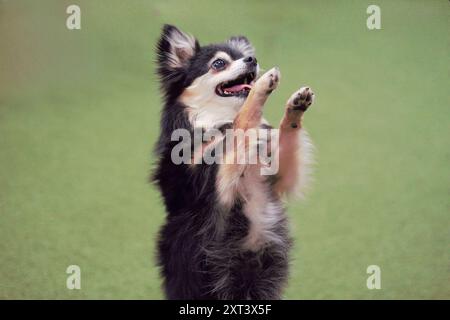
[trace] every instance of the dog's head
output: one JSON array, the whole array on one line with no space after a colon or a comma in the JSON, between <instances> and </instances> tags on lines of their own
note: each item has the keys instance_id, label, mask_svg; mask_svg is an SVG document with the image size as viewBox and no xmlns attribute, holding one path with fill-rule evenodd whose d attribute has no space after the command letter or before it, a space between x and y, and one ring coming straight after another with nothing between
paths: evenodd
<instances>
[{"instance_id":1,"label":"dog's head","mask_svg":"<svg viewBox=\"0 0 450 320\"><path fill-rule=\"evenodd\" d=\"M232 37L223 43L204 46L200 46L198 41L192 36L181 31L173 26L165 25L157 47L158 59L158 72L160 76L163 91L169 101L179 100L189 107L196 115L200 112L210 114L216 112L222 113L228 109L231 113L236 112L243 103L256 79L259 69L254 50L247 38L242 36Z\"/></svg>"}]
</instances>

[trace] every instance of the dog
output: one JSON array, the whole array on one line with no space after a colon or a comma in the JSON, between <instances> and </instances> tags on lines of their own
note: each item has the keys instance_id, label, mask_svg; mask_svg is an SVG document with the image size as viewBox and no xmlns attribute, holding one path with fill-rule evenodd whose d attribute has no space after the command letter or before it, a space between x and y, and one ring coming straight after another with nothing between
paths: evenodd
<instances>
[{"instance_id":1,"label":"dog","mask_svg":"<svg viewBox=\"0 0 450 320\"><path fill-rule=\"evenodd\" d=\"M172 25L165 25L156 48L157 54L157 68L164 100L160 125L160 136L155 148L157 160L152 180L160 190L165 208L168 214L159 234L158 245L158 262L163 280L163 288L167 299L258 299L280 299L288 277L289 253L292 243L288 230L288 222L284 210L285 199L287 195L303 191L309 176L313 145L302 125L303 113L313 104L314 94L310 87L302 87L287 100L284 115L278 128L274 130L262 116L263 106L270 95L276 88L281 78L279 68L272 68L260 76L260 68L255 55L255 50L247 38L243 36L234 36L222 43L201 46L196 38ZM218 130L246 131L266 129L279 132L275 140L270 133L268 139L263 140L271 145L269 154L276 152L277 172L271 175L263 175L260 170L264 163L258 160L257 164L239 163L173 163L173 150L178 144L173 138L173 132L181 129L191 133L198 129L204 132L214 128ZM215 143L203 141L200 149L190 145L185 153L201 154ZM246 151L257 146L245 141L242 145ZM234 139L225 134L221 141ZM260 138L255 145L261 145ZM228 156L228 149L223 156Z\"/></svg>"}]
</instances>

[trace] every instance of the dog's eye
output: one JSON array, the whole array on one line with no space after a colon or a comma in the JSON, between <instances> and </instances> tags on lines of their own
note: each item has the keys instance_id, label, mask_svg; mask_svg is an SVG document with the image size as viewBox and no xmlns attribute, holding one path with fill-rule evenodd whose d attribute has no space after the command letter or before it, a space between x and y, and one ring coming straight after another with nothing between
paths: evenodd
<instances>
[{"instance_id":1,"label":"dog's eye","mask_svg":"<svg viewBox=\"0 0 450 320\"><path fill-rule=\"evenodd\" d=\"M218 59L214 61L211 66L212 66L212 68L216 70L220 70L224 69L225 65L226 67L226 63L225 61L221 59Z\"/></svg>"}]
</instances>

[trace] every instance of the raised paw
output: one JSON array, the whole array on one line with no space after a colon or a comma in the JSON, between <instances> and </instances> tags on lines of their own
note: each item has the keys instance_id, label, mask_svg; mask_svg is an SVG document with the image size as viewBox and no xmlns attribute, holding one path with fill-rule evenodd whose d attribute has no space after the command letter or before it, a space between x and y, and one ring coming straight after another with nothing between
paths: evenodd
<instances>
[{"instance_id":1,"label":"raised paw","mask_svg":"<svg viewBox=\"0 0 450 320\"><path fill-rule=\"evenodd\" d=\"M310 87L302 87L290 97L287 103L287 107L293 110L306 111L313 102L314 100L314 93L311 89Z\"/></svg>"},{"instance_id":2,"label":"raised paw","mask_svg":"<svg viewBox=\"0 0 450 320\"><path fill-rule=\"evenodd\" d=\"M261 76L256 82L254 88L256 93L260 94L267 95L271 94L272 92L277 86L281 77L280 71L279 71L278 67L274 67Z\"/></svg>"}]
</instances>

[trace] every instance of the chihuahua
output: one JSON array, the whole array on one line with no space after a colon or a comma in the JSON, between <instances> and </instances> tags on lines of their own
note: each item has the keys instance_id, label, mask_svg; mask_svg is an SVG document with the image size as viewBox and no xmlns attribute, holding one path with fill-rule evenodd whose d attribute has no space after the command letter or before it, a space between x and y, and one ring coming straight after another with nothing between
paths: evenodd
<instances>
[{"instance_id":1,"label":"chihuahua","mask_svg":"<svg viewBox=\"0 0 450 320\"><path fill-rule=\"evenodd\" d=\"M313 102L314 94L310 87L302 87L287 100L284 115L278 128L271 127L262 115L265 102L281 81L279 68L273 68L262 74L252 45L245 36L234 36L222 43L203 46L192 36L171 25L164 25L157 47L157 69L164 98L160 134L155 150L158 160L151 179L160 190L167 213L166 221L159 234L158 259L167 299L280 299L287 280L291 242L284 206L287 195L303 191L308 181L312 159L312 144L302 124L303 115ZM201 138L200 148L191 141L180 150L174 134L178 129L193 135L196 131L205 134L214 129L224 134L205 141ZM262 143L268 148L269 162L276 162L276 173L265 174L260 170L269 164L262 158L255 162L237 161L240 150L259 155ZM233 132L259 132L269 130L269 135L264 138L257 134L256 143L244 138L230 148L216 147L221 143L238 141ZM225 161L208 163L198 160L213 148L222 154ZM181 152L187 161L174 161L174 156Z\"/></svg>"}]
</instances>

